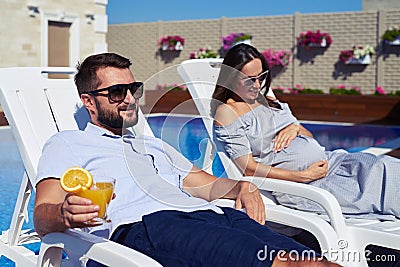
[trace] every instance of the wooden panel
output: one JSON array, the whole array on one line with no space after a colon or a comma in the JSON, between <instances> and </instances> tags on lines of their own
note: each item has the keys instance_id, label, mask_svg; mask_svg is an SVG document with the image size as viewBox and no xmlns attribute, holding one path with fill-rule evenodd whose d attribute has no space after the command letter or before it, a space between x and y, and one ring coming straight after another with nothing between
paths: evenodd
<instances>
[{"instance_id":1,"label":"wooden panel","mask_svg":"<svg viewBox=\"0 0 400 267\"><path fill-rule=\"evenodd\" d=\"M191 97L188 91L183 91L173 90L169 91L155 90L149 90L145 92L146 105L141 106L143 113L165 113L188 114L199 114Z\"/></svg>"},{"instance_id":2,"label":"wooden panel","mask_svg":"<svg viewBox=\"0 0 400 267\"><path fill-rule=\"evenodd\" d=\"M303 120L329 121L336 122L372 123L400 125L400 97L370 96L348 96L326 95L311 95L278 94L277 97L283 102L289 103L292 111L298 119ZM141 107L144 113L164 113L199 114L187 91L173 91L150 90L145 92L146 96L146 104Z\"/></svg>"},{"instance_id":3,"label":"wooden panel","mask_svg":"<svg viewBox=\"0 0 400 267\"><path fill-rule=\"evenodd\" d=\"M8 122L5 116L4 112L1 111L0 114L0 126L3 126L8 125Z\"/></svg>"},{"instance_id":4,"label":"wooden panel","mask_svg":"<svg viewBox=\"0 0 400 267\"><path fill-rule=\"evenodd\" d=\"M277 97L283 102L289 103L292 111L298 119L303 120L339 121L345 122L366 123L376 123L380 122L385 124L393 124L400 125L400 97L376 96L348 96L326 95L306 95L278 94Z\"/></svg>"}]
</instances>

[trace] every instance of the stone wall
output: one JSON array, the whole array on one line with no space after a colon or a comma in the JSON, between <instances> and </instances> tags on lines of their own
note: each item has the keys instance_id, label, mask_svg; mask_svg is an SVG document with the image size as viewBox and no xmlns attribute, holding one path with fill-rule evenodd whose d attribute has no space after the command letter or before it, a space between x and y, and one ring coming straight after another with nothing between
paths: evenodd
<instances>
[{"instance_id":1,"label":"stone wall","mask_svg":"<svg viewBox=\"0 0 400 267\"><path fill-rule=\"evenodd\" d=\"M293 54L293 62L273 80L273 86L294 87L297 83L305 87L322 89L327 92L331 86L344 84L348 86L359 86L364 93L368 93L377 86L381 86L387 91L400 90L400 46L383 46L379 38L389 26L400 25L400 10L390 10L388 11L375 11L305 14L298 14L283 16L268 16L240 18L229 18L223 17L219 19L161 22L109 25L107 40L109 51L123 54L133 60L133 70L137 80L147 80L155 74L177 64L189 58L189 54L201 47L208 46L215 51L221 51L221 37L233 32L243 32L253 35L252 44L261 51L269 48L291 50ZM369 44L375 47L378 53L372 57L371 65L346 65L339 61L339 54L341 50L350 50L355 44ZM314 48L309 50L296 47L296 38L300 33L308 30L326 32L332 37L333 43L329 48ZM179 35L185 39L185 46L181 52L168 52L160 51L157 45L158 39L166 35ZM182 82L178 75L161 75L152 78L152 83L169 84Z\"/></svg>"}]
</instances>

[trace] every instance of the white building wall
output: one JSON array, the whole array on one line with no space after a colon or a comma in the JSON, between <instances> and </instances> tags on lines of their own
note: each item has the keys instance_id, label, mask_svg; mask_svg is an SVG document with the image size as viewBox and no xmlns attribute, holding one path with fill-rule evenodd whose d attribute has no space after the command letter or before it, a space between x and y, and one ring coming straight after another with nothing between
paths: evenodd
<instances>
[{"instance_id":1,"label":"white building wall","mask_svg":"<svg viewBox=\"0 0 400 267\"><path fill-rule=\"evenodd\" d=\"M47 66L47 37L46 32L48 20L72 23L70 34L71 41L70 44L70 65L75 66L77 60L81 60L91 54L98 52L107 52L106 35L107 31L106 0L101 1L97 0L70 0L66 1L56 0L2 0L0 3L0 16L1 20L0 29L0 67L29 66ZM99 17L99 21L95 20Z\"/></svg>"}]
</instances>

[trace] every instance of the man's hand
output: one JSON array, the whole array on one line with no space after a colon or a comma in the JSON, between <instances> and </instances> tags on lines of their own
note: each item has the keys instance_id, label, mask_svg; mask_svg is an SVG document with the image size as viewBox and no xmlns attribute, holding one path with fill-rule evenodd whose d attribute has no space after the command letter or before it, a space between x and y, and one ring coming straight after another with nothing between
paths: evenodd
<instances>
[{"instance_id":1,"label":"man's hand","mask_svg":"<svg viewBox=\"0 0 400 267\"><path fill-rule=\"evenodd\" d=\"M36 231L39 235L43 236L51 232L62 232L71 227L89 227L94 225L84 222L87 222L96 217L99 209L98 205L92 205L91 201L87 199L79 197L73 194L68 194L61 188L59 179L54 178L50 178L41 181L36 187L36 194L34 210L34 223Z\"/></svg>"},{"instance_id":2,"label":"man's hand","mask_svg":"<svg viewBox=\"0 0 400 267\"><path fill-rule=\"evenodd\" d=\"M266 217L265 208L261 195L257 187L251 183L241 181L239 187L240 185L240 190L237 196L235 203L235 208L240 209L245 208L246 212L248 216L261 224L265 224Z\"/></svg>"},{"instance_id":3,"label":"man's hand","mask_svg":"<svg viewBox=\"0 0 400 267\"><path fill-rule=\"evenodd\" d=\"M194 165L192 170L184 180L183 185L184 190L191 194L192 196L202 198L208 201L212 201L219 198L235 199L235 209L246 209L246 213L253 219L261 224L265 224L266 215L265 214L265 207L259 191L256 186L249 182L245 181L239 181L226 178L218 178L198 169Z\"/></svg>"},{"instance_id":4,"label":"man's hand","mask_svg":"<svg viewBox=\"0 0 400 267\"><path fill-rule=\"evenodd\" d=\"M61 215L64 223L67 228L73 228L80 227L78 228L87 227L98 225L99 224L90 221L98 216L99 206L97 205L92 205L91 201L88 199L80 197L74 194L68 194L65 199L61 206Z\"/></svg>"}]
</instances>

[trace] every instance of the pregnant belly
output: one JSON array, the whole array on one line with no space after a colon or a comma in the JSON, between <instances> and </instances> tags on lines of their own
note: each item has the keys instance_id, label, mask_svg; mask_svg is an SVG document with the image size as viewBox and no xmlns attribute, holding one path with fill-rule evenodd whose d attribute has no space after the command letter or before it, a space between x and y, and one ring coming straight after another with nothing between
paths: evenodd
<instances>
[{"instance_id":1,"label":"pregnant belly","mask_svg":"<svg viewBox=\"0 0 400 267\"><path fill-rule=\"evenodd\" d=\"M274 153L274 157L273 161L272 166L285 169L292 170L304 170L313 163L322 159L326 159L325 152L325 148L319 145L319 144L314 138L310 138L305 136L297 136L291 143L288 147L279 152Z\"/></svg>"}]
</instances>

